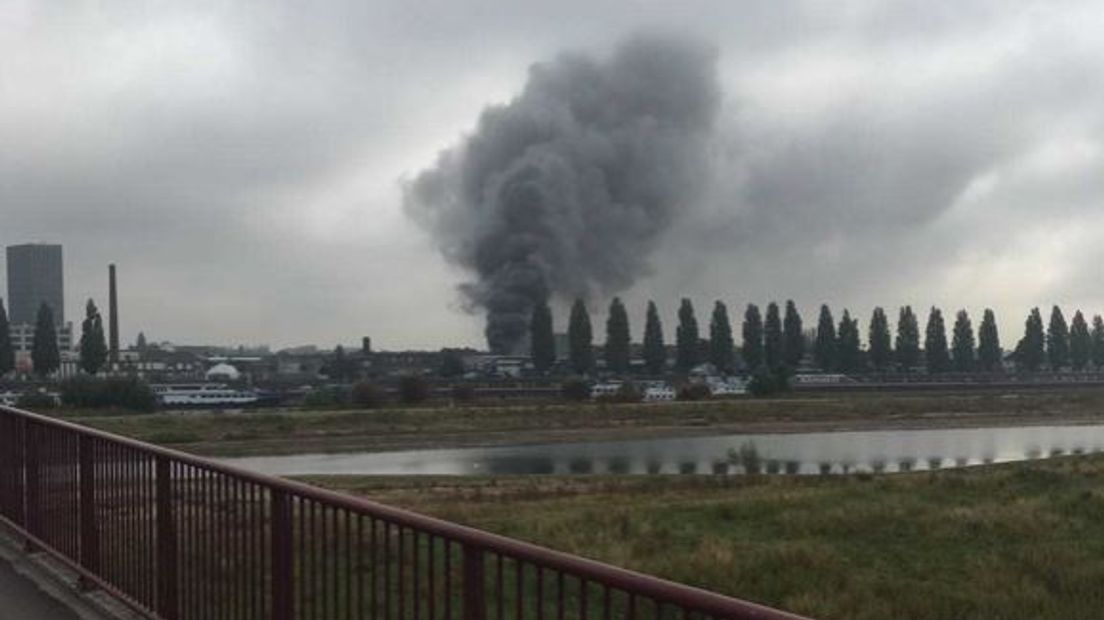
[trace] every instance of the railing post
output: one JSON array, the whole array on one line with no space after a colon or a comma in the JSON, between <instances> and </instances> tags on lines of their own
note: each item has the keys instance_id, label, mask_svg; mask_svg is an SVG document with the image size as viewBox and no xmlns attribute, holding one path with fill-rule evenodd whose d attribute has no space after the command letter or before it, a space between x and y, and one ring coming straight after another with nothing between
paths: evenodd
<instances>
[{"instance_id":1,"label":"railing post","mask_svg":"<svg viewBox=\"0 0 1104 620\"><path fill-rule=\"evenodd\" d=\"M270 536L272 564L271 569L271 598L272 612L271 617L275 620L291 620L294 615L293 562L293 535L291 503L287 493L273 489L270 493L270 507L271 517Z\"/></svg>"},{"instance_id":2,"label":"railing post","mask_svg":"<svg viewBox=\"0 0 1104 620\"><path fill-rule=\"evenodd\" d=\"M6 447L10 449L10 453L6 455L9 465L8 479L11 504L7 505L8 517L21 527L25 526L26 496L26 457L27 453L26 442L26 420L16 418L12 420L10 436L6 437Z\"/></svg>"},{"instance_id":3,"label":"railing post","mask_svg":"<svg viewBox=\"0 0 1104 620\"><path fill-rule=\"evenodd\" d=\"M80 564L94 574L98 574L100 567L100 545L95 503L95 467L93 441L90 437L82 435L78 437L79 497L79 513L80 525L79 532ZM92 586L82 578L81 587L86 589Z\"/></svg>"},{"instance_id":4,"label":"railing post","mask_svg":"<svg viewBox=\"0 0 1104 620\"><path fill-rule=\"evenodd\" d=\"M173 620L179 616L178 583L177 540L172 498L171 463L167 457L157 456L155 462L156 488L155 492L157 543L157 611L160 616L169 620Z\"/></svg>"},{"instance_id":5,"label":"railing post","mask_svg":"<svg viewBox=\"0 0 1104 620\"><path fill-rule=\"evenodd\" d=\"M34 431L35 427L31 422L24 420L23 427L24 446L25 490L23 526L28 533L35 536L39 533L41 498L40 464L39 460L40 451L38 443L39 438ZM35 551L35 545L27 541L25 547L28 552Z\"/></svg>"},{"instance_id":6,"label":"railing post","mask_svg":"<svg viewBox=\"0 0 1104 620\"><path fill-rule=\"evenodd\" d=\"M463 546L463 565L464 569L463 594L463 620L484 620L486 615L484 560L483 549L469 544Z\"/></svg>"}]
</instances>

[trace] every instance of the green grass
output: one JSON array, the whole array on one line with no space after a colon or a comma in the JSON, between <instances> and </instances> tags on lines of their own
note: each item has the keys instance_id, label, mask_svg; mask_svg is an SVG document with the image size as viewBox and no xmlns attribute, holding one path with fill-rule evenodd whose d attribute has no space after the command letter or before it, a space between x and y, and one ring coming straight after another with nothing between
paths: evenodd
<instances>
[{"instance_id":1,"label":"green grass","mask_svg":"<svg viewBox=\"0 0 1104 620\"><path fill-rule=\"evenodd\" d=\"M1059 422L1067 420L1104 421L1104 389L1057 392L985 392L822 395L643 405L565 404L483 407L389 408L377 410L285 411L97 416L59 414L88 425L135 438L174 445L197 453L229 455L359 450L579 439L601 436L608 438L655 433L708 433L712 429L756 431L782 425L829 428L895 424L916 425L961 425L1014 424L1022 420Z\"/></svg>"},{"instance_id":2,"label":"green grass","mask_svg":"<svg viewBox=\"0 0 1104 620\"><path fill-rule=\"evenodd\" d=\"M1019 464L883 476L819 477L636 477L380 478L346 477L314 478L310 481L507 535L822 619L1060 619L1101 617L1104 597L1104 456L1083 456Z\"/></svg>"}]
</instances>

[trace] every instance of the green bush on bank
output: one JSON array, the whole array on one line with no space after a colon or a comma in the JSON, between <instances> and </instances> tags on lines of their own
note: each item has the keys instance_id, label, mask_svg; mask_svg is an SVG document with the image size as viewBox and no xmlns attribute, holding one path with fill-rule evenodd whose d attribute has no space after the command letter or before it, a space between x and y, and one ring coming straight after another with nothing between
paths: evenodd
<instances>
[{"instance_id":1,"label":"green bush on bank","mask_svg":"<svg viewBox=\"0 0 1104 620\"><path fill-rule=\"evenodd\" d=\"M324 409L346 406L350 404L350 390L341 386L325 386L314 389L305 395L303 401L303 406L307 408Z\"/></svg>"},{"instance_id":2,"label":"green bush on bank","mask_svg":"<svg viewBox=\"0 0 1104 620\"><path fill-rule=\"evenodd\" d=\"M754 396L768 396L788 392L790 389L790 382L788 372L784 369L772 371L761 365L753 374L747 385L748 392Z\"/></svg>"},{"instance_id":3,"label":"green bush on bank","mask_svg":"<svg viewBox=\"0 0 1104 620\"><path fill-rule=\"evenodd\" d=\"M572 379L561 383L561 394L564 399L568 401L580 402L590 399L591 395L591 386L587 381L580 379Z\"/></svg>"},{"instance_id":4,"label":"green bush on bank","mask_svg":"<svg viewBox=\"0 0 1104 620\"><path fill-rule=\"evenodd\" d=\"M85 375L80 375L63 381L60 385L60 395L62 404L71 407L86 409L117 408L137 412L150 412L155 410L157 405L156 395L145 381L135 377L117 377L101 378Z\"/></svg>"},{"instance_id":5,"label":"green bush on bank","mask_svg":"<svg viewBox=\"0 0 1104 620\"><path fill-rule=\"evenodd\" d=\"M17 400L16 405L18 408L33 411L51 410L56 408L58 404L56 399L53 395L43 392L33 391L22 394Z\"/></svg>"}]
</instances>

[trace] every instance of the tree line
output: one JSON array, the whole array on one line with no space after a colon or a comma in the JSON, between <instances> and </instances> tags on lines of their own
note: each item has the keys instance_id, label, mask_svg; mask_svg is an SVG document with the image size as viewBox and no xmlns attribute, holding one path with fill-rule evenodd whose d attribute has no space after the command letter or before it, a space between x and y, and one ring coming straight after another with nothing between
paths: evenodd
<instances>
[{"instance_id":1,"label":"tree line","mask_svg":"<svg viewBox=\"0 0 1104 620\"><path fill-rule=\"evenodd\" d=\"M748 372L786 373L795 371L809 355L814 366L827 372L911 372L922 368L931 373L962 372L992 372L1004 369L1005 358L994 311L985 309L976 331L968 311L958 310L949 334L941 308L930 308L922 337L917 315L909 305L899 309L894 334L885 309L876 306L868 322L864 347L859 321L845 308L837 323L828 304L821 305L815 328L806 333L801 315L792 300L785 303L784 310L775 301L768 304L764 313L756 304L748 304L743 315L740 347L736 346L726 304L715 301L706 338L702 336L691 300L681 299L674 343L674 370L685 373L703 362L710 362L720 373L731 374L737 370L737 351ZM1038 308L1031 310L1025 322L1024 334L1010 355L1017 367L1025 371L1104 368L1104 318L1094 315L1091 327L1079 309L1068 324L1060 307L1054 305L1047 327ZM577 299L572 305L567 327L568 365L577 374L591 373L596 366L594 338L589 312L583 300ZM619 298L611 300L606 321L606 340L600 350L607 370L621 375L630 369L631 336L627 311ZM530 324L531 360L539 372L548 372L557 361L552 312L547 302L534 307ZM670 362L662 323L654 302L649 301L642 341L642 362L648 374L658 375L666 371Z\"/></svg>"},{"instance_id":2,"label":"tree line","mask_svg":"<svg viewBox=\"0 0 1104 620\"><path fill-rule=\"evenodd\" d=\"M58 345L58 333L53 313L48 304L42 303L37 311L35 327L33 334L31 356L34 372L41 377L48 377L60 369L61 357ZM93 300L89 299L86 305L86 316L82 324L82 332L79 344L79 366L87 374L95 375L101 370L107 361L108 353L102 318ZM14 371L16 367L15 352L11 337L11 326L3 300L0 298L0 378Z\"/></svg>"}]
</instances>

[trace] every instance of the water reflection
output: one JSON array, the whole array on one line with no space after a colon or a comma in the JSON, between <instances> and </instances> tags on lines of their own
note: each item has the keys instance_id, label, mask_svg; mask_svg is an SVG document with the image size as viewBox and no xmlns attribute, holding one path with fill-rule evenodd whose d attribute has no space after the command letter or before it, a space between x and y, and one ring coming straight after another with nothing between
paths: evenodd
<instances>
[{"instance_id":1,"label":"water reflection","mask_svg":"<svg viewBox=\"0 0 1104 620\"><path fill-rule=\"evenodd\" d=\"M403 451L399 452L305 455L232 459L226 461L251 469L279 475L308 474L433 474L456 475L504 474L706 474L723 475L751 473L827 475L835 473L916 471L1095 452L1104 450L1104 425L1100 426L1061 426L934 430L742 435L461 449Z\"/></svg>"},{"instance_id":2,"label":"water reflection","mask_svg":"<svg viewBox=\"0 0 1104 620\"><path fill-rule=\"evenodd\" d=\"M573 474L589 474L593 472L593 462L587 459L575 458L569 464L569 471Z\"/></svg>"},{"instance_id":3,"label":"water reflection","mask_svg":"<svg viewBox=\"0 0 1104 620\"><path fill-rule=\"evenodd\" d=\"M620 456L609 459L608 472L612 474L626 474L630 473L630 462L626 457Z\"/></svg>"}]
</instances>

